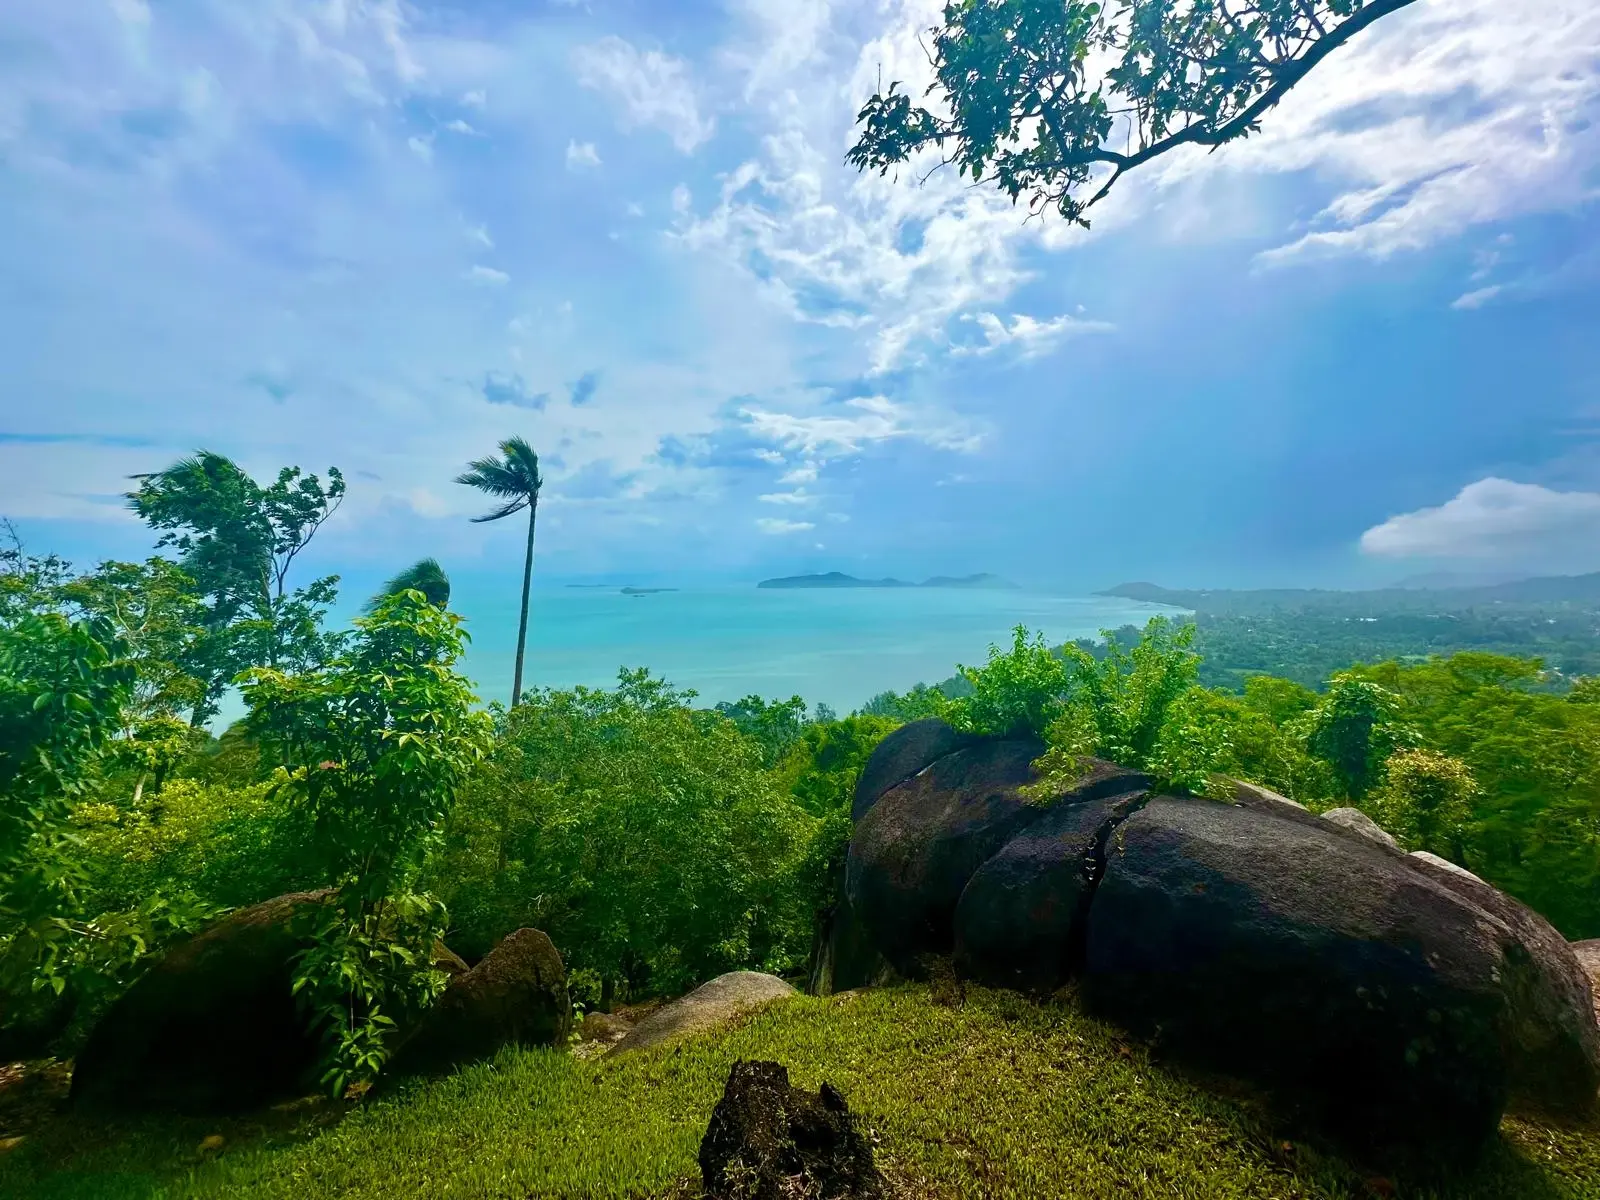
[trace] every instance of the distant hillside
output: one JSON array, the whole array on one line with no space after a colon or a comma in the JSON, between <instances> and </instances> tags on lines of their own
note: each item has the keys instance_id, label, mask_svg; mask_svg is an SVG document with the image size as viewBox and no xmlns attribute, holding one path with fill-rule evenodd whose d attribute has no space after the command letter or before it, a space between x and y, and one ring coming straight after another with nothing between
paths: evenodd
<instances>
[{"instance_id":1,"label":"distant hillside","mask_svg":"<svg viewBox=\"0 0 1600 1200\"><path fill-rule=\"evenodd\" d=\"M1475 587L1427 588L1408 587L1353 591L1310 589L1268 589L1254 590L1170 589L1146 582L1125 583L1103 591L1099 595L1163 604L1206 613L1238 616L1295 611L1356 615L1376 613L1420 613L1468 610L1491 605L1600 607L1600 573L1577 576L1543 577Z\"/></svg>"},{"instance_id":2,"label":"distant hillside","mask_svg":"<svg viewBox=\"0 0 1600 1200\"><path fill-rule=\"evenodd\" d=\"M901 588L920 587L943 588L1016 588L1015 584L989 573L981 573L960 577L934 576L918 584L891 578L873 580L854 577L838 571L823 573L775 578L761 581L755 586L765 589L826 588Z\"/></svg>"}]
</instances>

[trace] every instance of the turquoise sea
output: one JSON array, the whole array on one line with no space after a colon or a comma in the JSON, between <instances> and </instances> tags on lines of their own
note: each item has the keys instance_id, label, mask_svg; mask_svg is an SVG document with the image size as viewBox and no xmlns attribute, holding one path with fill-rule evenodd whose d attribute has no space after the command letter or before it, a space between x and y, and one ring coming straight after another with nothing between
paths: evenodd
<instances>
[{"instance_id":1,"label":"turquoise sea","mask_svg":"<svg viewBox=\"0 0 1600 1200\"><path fill-rule=\"evenodd\" d=\"M798 694L846 713L879 692L947 678L959 663L981 665L991 642L1009 643L1011 627L1022 622L1055 644L1128 623L1142 624L1161 607L1102 597L1085 598L1021 590L914 589L760 590L752 585L693 588L635 597L609 589L548 585L534 587L524 686L612 685L620 668L642 666L712 703L756 693L773 699ZM509 699L517 619L515 590L471 587L471 595L459 595L451 605L466 616L474 640L464 665L485 701Z\"/></svg>"}]
</instances>

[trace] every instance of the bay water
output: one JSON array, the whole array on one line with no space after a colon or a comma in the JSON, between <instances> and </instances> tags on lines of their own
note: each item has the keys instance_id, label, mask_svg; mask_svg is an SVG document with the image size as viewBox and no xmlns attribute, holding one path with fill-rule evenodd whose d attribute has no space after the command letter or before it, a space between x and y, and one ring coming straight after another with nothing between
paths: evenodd
<instances>
[{"instance_id":1,"label":"bay water","mask_svg":"<svg viewBox=\"0 0 1600 1200\"><path fill-rule=\"evenodd\" d=\"M954 674L957 664L981 665L991 644L1010 645L1012 627L1021 623L1056 644L1175 610L1115 598L1058 595L1035 591L937 588L759 589L752 585L692 587L646 595L625 595L617 588L536 585L532 601L524 686L611 686L620 668L646 667L680 687L693 688L706 705L755 693L773 700L799 694L810 704L825 703L845 714L884 690L902 691L919 682L935 683ZM466 616L473 641L463 665L485 701L509 699L515 648L518 596L513 588L474 588L452 605Z\"/></svg>"}]
</instances>

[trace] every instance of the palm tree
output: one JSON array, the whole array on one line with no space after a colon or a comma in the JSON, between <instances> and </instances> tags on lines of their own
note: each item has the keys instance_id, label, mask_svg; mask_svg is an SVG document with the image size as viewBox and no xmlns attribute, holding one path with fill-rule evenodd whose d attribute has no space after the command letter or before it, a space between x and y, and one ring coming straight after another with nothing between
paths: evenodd
<instances>
[{"instance_id":1,"label":"palm tree","mask_svg":"<svg viewBox=\"0 0 1600 1200\"><path fill-rule=\"evenodd\" d=\"M471 520L477 523L496 521L526 508L529 513L529 520L516 657L511 704L513 708L520 701L533 559L537 503L542 484L537 455L522 437L512 437L498 444L503 458L489 457L471 462L468 470L456 478L456 482L475 488L503 502L495 510Z\"/></svg>"},{"instance_id":2,"label":"palm tree","mask_svg":"<svg viewBox=\"0 0 1600 1200\"><path fill-rule=\"evenodd\" d=\"M432 558L424 558L392 577L364 608L370 613L381 601L406 590L421 591L429 603L441 608L447 608L451 592L449 579L438 562Z\"/></svg>"}]
</instances>

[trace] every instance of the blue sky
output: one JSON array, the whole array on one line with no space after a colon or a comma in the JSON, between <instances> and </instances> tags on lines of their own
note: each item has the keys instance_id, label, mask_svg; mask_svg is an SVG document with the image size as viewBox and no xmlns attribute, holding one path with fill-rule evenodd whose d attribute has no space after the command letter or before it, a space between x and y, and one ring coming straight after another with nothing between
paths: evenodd
<instances>
[{"instance_id":1,"label":"blue sky","mask_svg":"<svg viewBox=\"0 0 1600 1200\"><path fill-rule=\"evenodd\" d=\"M126 476L205 445L264 475L287 463L346 471L352 494L317 548L322 562L364 579L429 553L465 576L501 572L521 554L518 528L468 524L481 504L450 478L509 433L526 435L548 463L539 560L548 577L743 578L816 568L910 575L992 569L1037 584L1088 588L1135 577L1181 585L1365 584L1441 570L1481 574L1600 570L1600 11L1591 0L1547 0L1538 11L1499 0L1426 0L1380 24L1323 65L1246 144L1159 161L1121 183L1088 233L1024 214L949 177L860 178L843 165L854 112L878 79L925 77L916 37L938 14L930 0L587 1L85 0L0 9L0 507L35 545L85 559L142 556L150 539L119 506Z\"/></svg>"}]
</instances>

